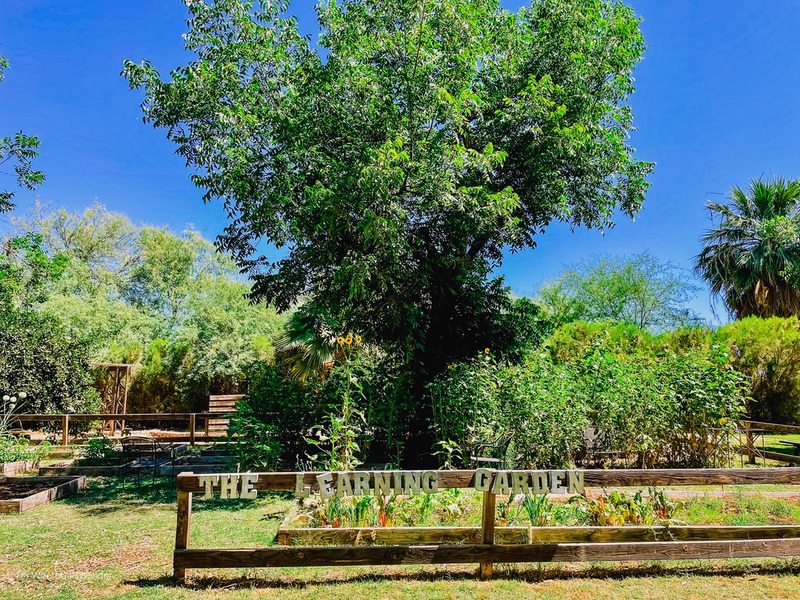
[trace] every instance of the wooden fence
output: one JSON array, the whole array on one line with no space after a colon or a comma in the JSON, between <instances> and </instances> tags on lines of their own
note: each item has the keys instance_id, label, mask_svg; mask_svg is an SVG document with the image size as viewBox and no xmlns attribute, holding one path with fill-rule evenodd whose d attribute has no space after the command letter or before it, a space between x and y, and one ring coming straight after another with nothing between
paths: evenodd
<instances>
[{"instance_id":1,"label":"wooden fence","mask_svg":"<svg viewBox=\"0 0 800 600\"><path fill-rule=\"evenodd\" d=\"M293 538L278 539L291 546L247 549L208 548L192 549L190 545L193 494L203 492L208 496L217 486L223 497L255 497L258 492L318 492L330 475L350 477L356 482L355 493L373 493L384 473L247 473L206 476L184 473L177 477L178 501L176 537L173 566L175 580L184 579L188 568L229 568L479 563L481 578L491 578L494 563L669 560L799 556L800 552L800 525L747 526L627 527L495 527L496 487L483 491L481 528L377 528L315 529L315 546L298 546ZM739 469L677 469L554 471L575 475L583 487L633 487L755 484L800 484L800 468L743 468ZM489 472L495 479L505 472L511 482L514 473L532 475L543 471L436 471L437 489L483 487L477 481ZM387 545L354 544L368 539ZM318 545L333 541L335 546Z\"/></svg>"},{"instance_id":2,"label":"wooden fence","mask_svg":"<svg viewBox=\"0 0 800 600\"><path fill-rule=\"evenodd\" d=\"M102 413L94 414L14 414L10 422L35 422L60 421L62 433L62 445L69 446L69 427L71 422L106 421L111 415L115 419L123 421L188 421L188 430L189 442L192 446L200 434L197 429L197 422L205 419L205 436L208 437L210 424L213 420L231 416L235 413L228 414L213 412L204 413L131 413L110 415Z\"/></svg>"}]
</instances>

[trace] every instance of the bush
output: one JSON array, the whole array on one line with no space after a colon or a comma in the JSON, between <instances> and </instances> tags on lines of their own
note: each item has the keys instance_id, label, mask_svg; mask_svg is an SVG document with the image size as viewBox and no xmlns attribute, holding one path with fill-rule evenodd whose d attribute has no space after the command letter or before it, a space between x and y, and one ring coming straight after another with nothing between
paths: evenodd
<instances>
[{"instance_id":1,"label":"bush","mask_svg":"<svg viewBox=\"0 0 800 600\"><path fill-rule=\"evenodd\" d=\"M569 359L558 361L546 352L531 355L520 365L499 365L488 355L452 367L429 387L438 439L449 455L464 458L468 449L478 441L494 438L502 432L513 435L508 458L514 466L529 468L559 468L573 460L583 445L583 429L590 425L605 429L608 447L636 457L640 465L701 466L712 464L726 446L707 442L710 427L716 429L722 439L744 412L743 377L732 369L728 352L722 348L693 349L682 354L660 349L647 334L632 336L626 346L632 353L617 351L626 336L615 337L601 328L584 341L580 354L574 349L568 354L554 353Z\"/></svg>"},{"instance_id":2,"label":"bush","mask_svg":"<svg viewBox=\"0 0 800 600\"><path fill-rule=\"evenodd\" d=\"M33 445L29 443L27 439L6 435L0 435L0 463L7 463L19 461L33 461L38 462L48 454L50 449L50 444L46 442L38 445Z\"/></svg>"},{"instance_id":3,"label":"bush","mask_svg":"<svg viewBox=\"0 0 800 600\"><path fill-rule=\"evenodd\" d=\"M766 421L789 424L800 424L800 322L797 317L764 319L757 317L750 317L719 328L716 337L730 349L732 364L749 379L752 401L748 411L755 417Z\"/></svg>"},{"instance_id":4,"label":"bush","mask_svg":"<svg viewBox=\"0 0 800 600\"><path fill-rule=\"evenodd\" d=\"M494 439L503 434L511 434L513 440L508 453L513 466L537 468L555 468L566 464L582 443L582 428L588 424L588 408L578 393L575 373L553 363L544 355L532 356L519 366L501 366L490 356L484 354L469 362L451 365L446 373L429 385L428 390L434 409L434 425L444 458L454 466L467 466L470 451L477 443Z\"/></svg>"},{"instance_id":5,"label":"bush","mask_svg":"<svg viewBox=\"0 0 800 600\"><path fill-rule=\"evenodd\" d=\"M261 364L253 367L248 395L237 403L238 414L231 418L228 431L235 441L240 461L245 466L258 469L295 468L298 462L305 459L307 445L305 440L322 415L316 394L312 390L288 378L279 367Z\"/></svg>"},{"instance_id":6,"label":"bush","mask_svg":"<svg viewBox=\"0 0 800 600\"><path fill-rule=\"evenodd\" d=\"M100 408L100 397L93 388L89 360L89 349L86 343L79 340L64 337L56 319L32 312L5 311L0 312L0 395L23 390L27 393L24 410L33 413L89 413L98 412Z\"/></svg>"}]
</instances>

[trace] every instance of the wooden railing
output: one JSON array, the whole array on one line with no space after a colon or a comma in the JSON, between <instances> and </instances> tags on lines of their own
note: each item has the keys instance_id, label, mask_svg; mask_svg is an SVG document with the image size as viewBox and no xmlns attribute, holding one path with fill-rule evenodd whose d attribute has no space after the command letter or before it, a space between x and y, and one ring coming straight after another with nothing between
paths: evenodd
<instances>
[{"instance_id":1,"label":"wooden railing","mask_svg":"<svg viewBox=\"0 0 800 600\"><path fill-rule=\"evenodd\" d=\"M131 421L155 421L159 420L180 421L188 421L189 444L194 445L197 437L197 421L205 419L207 428L209 420L229 417L236 413L227 414L204 412L198 413L130 413L110 415L97 413L65 414L22 414L14 415L11 422L28 422L61 421L62 445L69 446L69 422L105 421L111 418L118 420Z\"/></svg>"},{"instance_id":2,"label":"wooden railing","mask_svg":"<svg viewBox=\"0 0 800 600\"><path fill-rule=\"evenodd\" d=\"M386 472L312 473L246 473L201 475L184 473L177 476L178 504L173 578L183 580L188 569L471 563L479 563L481 577L487 579L492 576L492 563L679 560L800 556L800 528L797 524L760 526L672 526L654 525L646 527L495 527L496 488L477 484L489 473L495 478L506 472L516 494L517 477L535 482L543 473L564 474L588 487L623 487L772 484L800 485L800 468L716 468L712 469L653 469L561 471L436 471L436 489L469 488L484 490L481 528L449 528L443 535L442 528L411 528L305 529L296 531L310 546L293 536L277 540L287 545L264 548L190 548L193 494L204 492L207 498L216 492L222 498L253 498L261 492L321 493L320 484L330 488L331 478L352 477L355 485L347 490L358 495L382 495ZM387 545L374 545L364 539ZM334 546L321 545L333 540Z\"/></svg>"}]
</instances>

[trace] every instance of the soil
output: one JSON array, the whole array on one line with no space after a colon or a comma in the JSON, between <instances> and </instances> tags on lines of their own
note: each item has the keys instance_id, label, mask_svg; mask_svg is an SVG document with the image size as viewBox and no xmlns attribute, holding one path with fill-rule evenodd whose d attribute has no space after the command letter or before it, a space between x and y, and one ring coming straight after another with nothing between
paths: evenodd
<instances>
[{"instance_id":1,"label":"soil","mask_svg":"<svg viewBox=\"0 0 800 600\"><path fill-rule=\"evenodd\" d=\"M20 482L15 481L0 483L0 500L6 500L21 499L49 489L57 484L34 483Z\"/></svg>"}]
</instances>

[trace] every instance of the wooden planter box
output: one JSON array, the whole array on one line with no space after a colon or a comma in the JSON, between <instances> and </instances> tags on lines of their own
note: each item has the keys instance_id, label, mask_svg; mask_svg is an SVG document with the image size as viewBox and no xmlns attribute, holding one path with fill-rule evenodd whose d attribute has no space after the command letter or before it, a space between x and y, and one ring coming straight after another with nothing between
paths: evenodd
<instances>
[{"instance_id":1,"label":"wooden planter box","mask_svg":"<svg viewBox=\"0 0 800 600\"><path fill-rule=\"evenodd\" d=\"M81 466L69 462L68 464L48 466L39 468L38 475L42 477L93 476L94 477L119 476L124 475L130 463L111 465Z\"/></svg>"},{"instance_id":2,"label":"wooden planter box","mask_svg":"<svg viewBox=\"0 0 800 600\"><path fill-rule=\"evenodd\" d=\"M767 526L733 526L729 527L711 526L634 526L614 527L608 526L496 527L495 532L495 544L585 543L732 540L783 539L800 537L800 526L790 525L771 525ZM447 545L475 544L481 541L481 527L407 527L365 528L287 528L283 526L277 532L277 544L283 546L298 546Z\"/></svg>"},{"instance_id":3,"label":"wooden planter box","mask_svg":"<svg viewBox=\"0 0 800 600\"><path fill-rule=\"evenodd\" d=\"M199 456L180 457L175 461L174 470L175 475L186 472L198 474L226 473L231 471L231 463L237 462L229 456L231 455L203 455ZM168 476L173 474L173 467L169 464L163 464L158 467L158 475L163 476Z\"/></svg>"},{"instance_id":4,"label":"wooden planter box","mask_svg":"<svg viewBox=\"0 0 800 600\"><path fill-rule=\"evenodd\" d=\"M75 495L79 491L85 489L85 477L0 477L0 492L12 485L20 485L30 488L30 493L26 495L24 489L20 490L20 498L0 499L0 513L21 513L46 503Z\"/></svg>"},{"instance_id":5,"label":"wooden planter box","mask_svg":"<svg viewBox=\"0 0 800 600\"><path fill-rule=\"evenodd\" d=\"M18 461L6 463L0 463L0 476L9 476L32 470L35 466L35 461L29 460L24 461Z\"/></svg>"}]
</instances>

